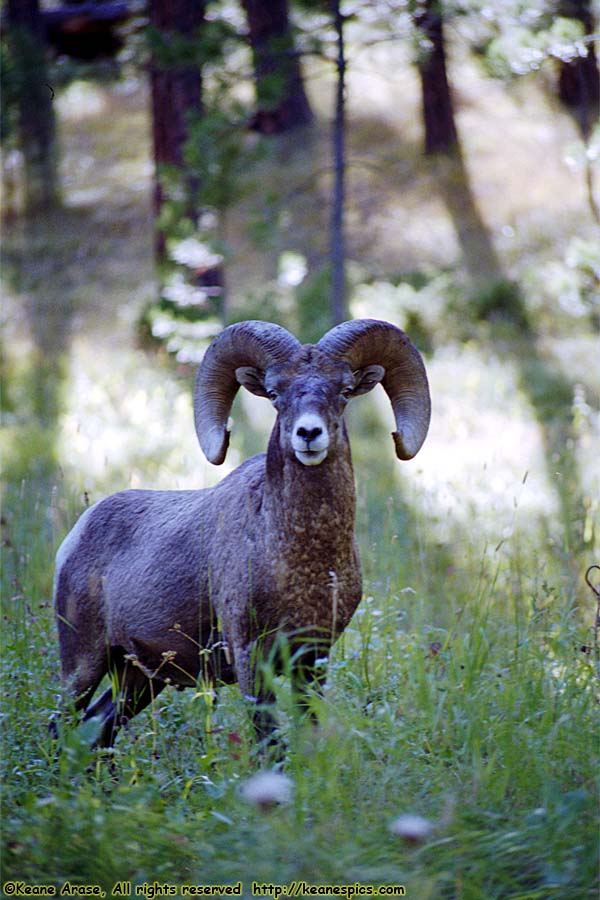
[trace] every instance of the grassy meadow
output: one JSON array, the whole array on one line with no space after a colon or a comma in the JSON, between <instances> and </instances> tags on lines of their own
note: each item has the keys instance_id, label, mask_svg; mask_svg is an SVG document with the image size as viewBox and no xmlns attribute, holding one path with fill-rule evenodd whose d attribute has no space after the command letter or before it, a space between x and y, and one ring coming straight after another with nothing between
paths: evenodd
<instances>
[{"instance_id":1,"label":"grassy meadow","mask_svg":"<svg viewBox=\"0 0 600 900\"><path fill-rule=\"evenodd\" d=\"M600 692L596 598L584 580L588 567L600 563L600 368L598 364L598 231L587 209L575 127L537 81L508 88L486 77L456 49L457 105L465 165L459 173L421 156L417 81L400 49L365 50L350 73L350 154L365 165L352 166L348 209L353 315L387 317L416 336L426 355L434 408L430 437L416 460L402 465L393 457L391 411L381 390L348 410L358 492L357 530L364 568L364 600L332 655L325 694L313 699L319 727L296 720L287 678L276 681L290 798L267 808L249 799L245 784L264 765L253 750L246 710L236 689L166 691L120 735L111 760L88 750L94 724L60 727L60 754L46 724L61 705L58 650L51 601L54 553L85 505L119 488L202 488L265 445L272 414L265 403L247 395L236 400L232 446L226 465L217 471L202 459L193 430L190 369L138 344L136 322L156 290L152 261L148 103L144 87L135 75L114 83L74 82L57 95L63 199L61 208L31 224L17 218L4 228L2 607L2 884L55 885L97 885L110 897L119 881L150 898L156 886L237 884L251 898L254 884L319 885L402 886L413 900L582 900L598 896L598 700ZM275 295L279 317L297 330L303 321L277 280L278 260L287 249L314 260L324 248L327 176L313 172L329 140L320 119L300 147L282 137L257 167L255 192L287 182L305 187L290 196L276 248L257 253L243 229L251 192L230 219L232 305L249 316L270 318ZM507 283L493 293L476 263L486 256L480 242L491 243ZM330 86L314 79L311 96L320 118L330 114ZM403 834L397 818L411 813L427 820L424 835Z\"/></svg>"}]
</instances>

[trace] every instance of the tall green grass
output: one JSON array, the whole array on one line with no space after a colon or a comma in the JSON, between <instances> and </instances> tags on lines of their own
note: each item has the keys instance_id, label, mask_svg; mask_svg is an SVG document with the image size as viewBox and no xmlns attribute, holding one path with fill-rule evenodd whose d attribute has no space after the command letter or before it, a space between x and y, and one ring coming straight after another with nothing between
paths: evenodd
<instances>
[{"instance_id":1,"label":"tall green grass","mask_svg":"<svg viewBox=\"0 0 600 900\"><path fill-rule=\"evenodd\" d=\"M92 726L61 725L61 754L47 731L48 718L59 708L58 658L50 599L54 545L78 506L61 485L50 499L27 481L8 490L4 503L2 753L3 775L3 879L61 885L66 880L111 889L116 881L210 884L242 881L248 897L253 881L275 883L303 880L310 884L402 884L414 898L587 898L597 892L597 674L590 648L591 608L569 558L547 547L542 560L537 536L517 532L499 547L479 546L476 538L449 541L454 552L427 543L426 523L397 499L381 508L376 472L371 474L368 493L361 492L360 527L365 574L365 600L333 653L325 695L312 698L319 724L316 728L294 716L288 679L276 680L281 724L287 750L284 768L294 785L291 802L266 811L248 804L239 788L262 764L254 751L245 707L235 688L222 689L217 705L203 691L165 692L121 734L110 760L88 750ZM425 816L433 826L428 840L412 846L391 832L390 822L407 811Z\"/></svg>"}]
</instances>

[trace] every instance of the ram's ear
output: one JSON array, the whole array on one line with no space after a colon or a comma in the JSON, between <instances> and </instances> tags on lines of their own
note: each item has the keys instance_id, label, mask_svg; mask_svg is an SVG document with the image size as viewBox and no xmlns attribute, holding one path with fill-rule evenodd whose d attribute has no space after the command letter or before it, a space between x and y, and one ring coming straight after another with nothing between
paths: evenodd
<instances>
[{"instance_id":1,"label":"ram's ear","mask_svg":"<svg viewBox=\"0 0 600 900\"><path fill-rule=\"evenodd\" d=\"M236 380L251 393L257 396L264 397L268 397L264 385L264 378L265 374L261 369L251 366L242 366L235 369Z\"/></svg>"},{"instance_id":2,"label":"ram's ear","mask_svg":"<svg viewBox=\"0 0 600 900\"><path fill-rule=\"evenodd\" d=\"M351 396L358 396L366 393L372 390L375 386L381 382L385 374L385 369L379 365L369 365L354 372L356 383Z\"/></svg>"}]
</instances>

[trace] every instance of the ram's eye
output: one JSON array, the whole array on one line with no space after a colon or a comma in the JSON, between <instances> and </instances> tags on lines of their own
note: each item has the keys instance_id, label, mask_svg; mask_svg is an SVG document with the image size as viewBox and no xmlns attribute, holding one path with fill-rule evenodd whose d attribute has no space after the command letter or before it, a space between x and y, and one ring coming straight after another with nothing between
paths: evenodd
<instances>
[{"instance_id":1,"label":"ram's eye","mask_svg":"<svg viewBox=\"0 0 600 900\"><path fill-rule=\"evenodd\" d=\"M341 396L345 399L347 399L351 397L353 393L353 388L349 387L348 387L341 389Z\"/></svg>"},{"instance_id":2,"label":"ram's eye","mask_svg":"<svg viewBox=\"0 0 600 900\"><path fill-rule=\"evenodd\" d=\"M277 399L278 395L276 391L272 390L268 390L267 392L267 396L270 401L274 401Z\"/></svg>"}]
</instances>

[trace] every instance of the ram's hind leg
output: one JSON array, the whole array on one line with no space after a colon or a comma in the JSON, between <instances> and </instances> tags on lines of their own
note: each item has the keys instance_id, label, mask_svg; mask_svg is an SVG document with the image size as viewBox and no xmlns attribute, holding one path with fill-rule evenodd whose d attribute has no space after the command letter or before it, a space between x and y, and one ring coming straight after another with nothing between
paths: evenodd
<instances>
[{"instance_id":1,"label":"ram's hind leg","mask_svg":"<svg viewBox=\"0 0 600 900\"><path fill-rule=\"evenodd\" d=\"M77 628L59 616L58 623L61 663L61 681L66 699L70 697L70 702L65 705L64 712L50 718L49 731L54 738L58 738L58 721L65 713L69 719L73 712L77 713L86 708L104 676L108 671L109 656L108 649L102 644L81 647Z\"/></svg>"},{"instance_id":2,"label":"ram's hind leg","mask_svg":"<svg viewBox=\"0 0 600 900\"><path fill-rule=\"evenodd\" d=\"M156 679L151 679L137 666L132 661L127 659L122 648L112 648L110 667L112 683L97 700L86 709L84 721L100 717L100 730L93 746L107 748L113 746L119 728L149 705L156 696L163 690L165 683Z\"/></svg>"},{"instance_id":3,"label":"ram's hind leg","mask_svg":"<svg viewBox=\"0 0 600 900\"><path fill-rule=\"evenodd\" d=\"M74 551L70 554L62 548L72 546L79 527L77 526L63 544L57 555L54 597L60 650L62 686L71 697L76 713L86 708L108 669L109 661L109 650L106 639L106 623L104 619L101 580L92 573L87 577L77 578L77 555ZM78 582L85 580L85 590ZM89 513L84 513L81 522ZM71 565L72 557L76 561Z\"/></svg>"},{"instance_id":4,"label":"ram's hind leg","mask_svg":"<svg viewBox=\"0 0 600 900\"><path fill-rule=\"evenodd\" d=\"M93 667L80 666L73 672L63 664L62 682L66 695L72 698L67 710L67 722L71 719L73 712L77 713L86 708L98 687L102 679L108 670L108 659L102 659ZM59 713L53 713L48 723L48 730L52 738L56 740L59 738L59 721L64 718L64 710Z\"/></svg>"}]
</instances>

